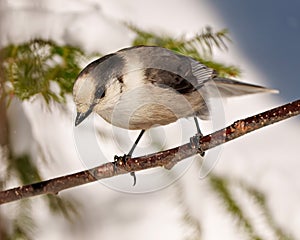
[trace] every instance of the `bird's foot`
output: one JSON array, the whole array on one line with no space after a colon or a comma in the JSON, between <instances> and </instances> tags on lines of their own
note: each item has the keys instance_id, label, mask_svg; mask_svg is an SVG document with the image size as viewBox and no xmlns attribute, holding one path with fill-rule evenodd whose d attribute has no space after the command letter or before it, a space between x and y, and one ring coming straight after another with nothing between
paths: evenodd
<instances>
[{"instance_id":1,"label":"bird's foot","mask_svg":"<svg viewBox=\"0 0 300 240\"><path fill-rule=\"evenodd\" d=\"M123 156L119 156L115 155L114 158L114 172L117 172L117 167L120 166L126 165L126 161L131 158L131 155L128 155L124 154ZM130 174L133 178L133 186L137 185L136 184L136 176L135 172L130 172Z\"/></svg>"},{"instance_id":2,"label":"bird's foot","mask_svg":"<svg viewBox=\"0 0 300 240\"><path fill-rule=\"evenodd\" d=\"M205 153L202 149L199 142L200 140L203 136L202 134L198 133L196 135L190 138L190 144L193 149L197 149L197 153L201 155L199 156L203 156L202 157L206 154Z\"/></svg>"}]
</instances>

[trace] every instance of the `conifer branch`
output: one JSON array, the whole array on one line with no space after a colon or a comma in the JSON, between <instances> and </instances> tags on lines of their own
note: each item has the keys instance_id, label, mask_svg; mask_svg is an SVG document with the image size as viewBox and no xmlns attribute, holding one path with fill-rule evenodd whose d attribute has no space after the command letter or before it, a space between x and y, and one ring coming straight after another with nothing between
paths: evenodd
<instances>
[{"instance_id":1,"label":"conifer branch","mask_svg":"<svg viewBox=\"0 0 300 240\"><path fill-rule=\"evenodd\" d=\"M167 150L135 158L130 158L125 163L121 157L115 163L109 162L97 167L91 169L76 173L24 186L18 187L0 192L0 204L2 204L26 198L44 194L57 194L61 191L70 188L98 180L132 172L134 172L156 167L163 167L170 169L177 163L182 160L198 153L197 147L194 144L189 143ZM199 141L199 145L202 150L205 151L232 140L258 129L300 114L300 100L298 100L270 110L235 122L229 126L206 136L202 137Z\"/></svg>"}]
</instances>

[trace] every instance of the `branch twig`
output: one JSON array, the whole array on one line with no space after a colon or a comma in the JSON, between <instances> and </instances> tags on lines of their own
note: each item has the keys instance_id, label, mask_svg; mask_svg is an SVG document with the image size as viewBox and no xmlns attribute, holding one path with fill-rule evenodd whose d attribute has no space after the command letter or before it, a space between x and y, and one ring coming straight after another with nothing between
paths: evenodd
<instances>
[{"instance_id":1,"label":"branch twig","mask_svg":"<svg viewBox=\"0 0 300 240\"><path fill-rule=\"evenodd\" d=\"M135 158L128 159L125 164L120 158L116 163L109 162L94 168L80 172L36 183L7 190L0 192L0 204L6 203L29 197L45 194L56 194L63 190L77 186L95 181L100 179L112 177L130 172L134 172L156 167L163 167L170 169L178 162L193 155L197 154L197 149L189 143L167 150ZM248 133L258 129L283 120L300 114L300 100L298 100L248 118L234 122L232 125L206 136L202 137L199 142L199 145L203 151L210 149Z\"/></svg>"}]
</instances>

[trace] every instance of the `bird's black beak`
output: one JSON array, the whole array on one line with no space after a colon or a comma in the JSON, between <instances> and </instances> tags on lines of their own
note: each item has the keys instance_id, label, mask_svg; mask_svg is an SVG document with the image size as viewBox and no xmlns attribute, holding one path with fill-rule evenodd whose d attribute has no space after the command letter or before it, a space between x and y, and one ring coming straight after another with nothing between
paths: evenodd
<instances>
[{"instance_id":1,"label":"bird's black beak","mask_svg":"<svg viewBox=\"0 0 300 240\"><path fill-rule=\"evenodd\" d=\"M75 122L75 126L78 126L83 120L89 116L92 111L90 108L87 112L82 112L84 113L80 112L77 112L77 114Z\"/></svg>"}]
</instances>

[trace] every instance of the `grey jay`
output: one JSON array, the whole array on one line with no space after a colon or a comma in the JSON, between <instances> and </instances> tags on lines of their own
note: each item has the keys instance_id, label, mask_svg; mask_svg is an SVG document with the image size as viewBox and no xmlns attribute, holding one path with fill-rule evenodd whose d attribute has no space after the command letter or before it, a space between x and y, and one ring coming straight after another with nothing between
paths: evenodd
<instances>
[{"instance_id":1,"label":"grey jay","mask_svg":"<svg viewBox=\"0 0 300 240\"><path fill-rule=\"evenodd\" d=\"M76 80L73 90L73 95L77 110L77 116L75 122L75 127L93 112L98 114L109 123L122 128L136 130L142 130L134 145L126 156L130 158L134 149L144 132L151 127L169 124L181 118L194 117L196 124L198 136L202 135L197 121L197 117L204 120L209 118L209 99L216 97L225 97L238 96L262 92L275 92L275 90L218 76L217 72L192 58L174 52L161 47L151 46L137 46L123 49L95 60L82 70Z\"/></svg>"}]
</instances>

